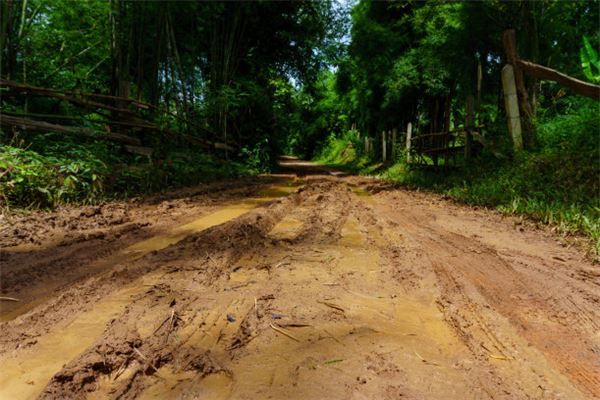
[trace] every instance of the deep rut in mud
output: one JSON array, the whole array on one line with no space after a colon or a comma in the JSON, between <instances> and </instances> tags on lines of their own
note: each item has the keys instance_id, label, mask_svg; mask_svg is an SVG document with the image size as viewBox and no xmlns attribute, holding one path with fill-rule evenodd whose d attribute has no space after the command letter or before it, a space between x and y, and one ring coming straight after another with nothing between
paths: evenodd
<instances>
[{"instance_id":1,"label":"deep rut in mud","mask_svg":"<svg viewBox=\"0 0 600 400\"><path fill-rule=\"evenodd\" d=\"M137 236L125 234L94 255L91 270L73 272L72 283L61 285L37 255L23 248L4 259L23 265L7 265L10 281L24 293L44 292L44 300L20 311L26 313L2 324L0 398L239 399L413 399L550 398L579 399L600 397L600 278L597 267L584 260L577 250L562 246L550 234L523 227L489 212L457 206L431 195L402 191L362 178L331 176L320 168L288 162L303 179L286 176L221 189L231 194L211 203L212 193L195 194L196 202L167 198L128 212L153 220L177 209L185 211L180 218ZM75 269L85 257L78 252L82 242L61 246L70 250L55 258L62 267ZM21 283L34 274L43 282ZM3 294L13 295L10 284L2 285ZM47 279L50 289L40 288Z\"/></svg>"}]
</instances>

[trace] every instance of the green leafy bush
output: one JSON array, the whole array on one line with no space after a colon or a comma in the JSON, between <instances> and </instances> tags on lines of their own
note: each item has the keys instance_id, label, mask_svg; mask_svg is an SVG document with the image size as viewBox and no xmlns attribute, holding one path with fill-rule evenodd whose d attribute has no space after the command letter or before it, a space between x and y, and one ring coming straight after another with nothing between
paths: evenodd
<instances>
[{"instance_id":1,"label":"green leafy bush","mask_svg":"<svg viewBox=\"0 0 600 400\"><path fill-rule=\"evenodd\" d=\"M268 138L264 138L252 147L243 147L241 150L242 159L245 165L252 171L259 173L266 172L270 169L271 163L271 151L270 151Z\"/></svg>"},{"instance_id":2,"label":"green leafy bush","mask_svg":"<svg viewBox=\"0 0 600 400\"><path fill-rule=\"evenodd\" d=\"M600 83L600 59L597 52L591 44L589 40L586 36L583 36L583 46L580 51L580 55L581 63L584 74L586 78L595 83Z\"/></svg>"},{"instance_id":3,"label":"green leafy bush","mask_svg":"<svg viewBox=\"0 0 600 400\"><path fill-rule=\"evenodd\" d=\"M34 151L8 146L0 146L0 191L4 200L8 203L41 207L52 207L62 202L75 201L81 201L88 202L96 200L103 190L103 180L107 172L107 167L102 161L92 157L75 159L50 155L42 155Z\"/></svg>"},{"instance_id":4,"label":"green leafy bush","mask_svg":"<svg viewBox=\"0 0 600 400\"><path fill-rule=\"evenodd\" d=\"M130 195L207 182L219 179L247 175L253 172L246 164L230 161L220 161L196 149L183 149L169 150L155 162L150 163L147 158L124 153L115 145L102 142L78 144L64 138L58 139L49 134L32 137L30 148L26 149L10 146L0 146L0 198L5 204L29 207L51 208L63 203L74 202L92 203L111 197L126 197Z\"/></svg>"},{"instance_id":5,"label":"green leafy bush","mask_svg":"<svg viewBox=\"0 0 600 400\"><path fill-rule=\"evenodd\" d=\"M315 159L315 161L331 165L335 165L344 166L354 171L358 171L369 163L369 158L364 155L364 147L363 143L360 139L357 131L349 130L339 137L335 133L331 133Z\"/></svg>"}]
</instances>

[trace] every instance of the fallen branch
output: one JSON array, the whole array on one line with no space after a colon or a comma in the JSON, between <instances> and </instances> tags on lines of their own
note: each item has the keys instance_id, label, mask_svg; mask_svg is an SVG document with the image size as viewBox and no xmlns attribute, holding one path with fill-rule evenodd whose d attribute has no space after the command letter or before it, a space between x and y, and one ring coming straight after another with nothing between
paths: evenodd
<instances>
[{"instance_id":1,"label":"fallen branch","mask_svg":"<svg viewBox=\"0 0 600 400\"><path fill-rule=\"evenodd\" d=\"M0 297L0 300L5 301L21 302L20 301L20 300L16 298L10 297Z\"/></svg>"},{"instance_id":2,"label":"fallen branch","mask_svg":"<svg viewBox=\"0 0 600 400\"><path fill-rule=\"evenodd\" d=\"M568 88L581 95L600 101L600 86L589 83L572 77L550 68L537 64L519 59L516 62L519 67L528 74L542 80L550 80Z\"/></svg>"}]
</instances>

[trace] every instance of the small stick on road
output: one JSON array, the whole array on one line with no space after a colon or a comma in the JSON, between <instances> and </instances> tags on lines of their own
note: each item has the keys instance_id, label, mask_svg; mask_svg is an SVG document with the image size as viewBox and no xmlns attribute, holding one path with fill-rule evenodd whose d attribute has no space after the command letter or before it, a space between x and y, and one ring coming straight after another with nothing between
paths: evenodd
<instances>
[{"instance_id":1,"label":"small stick on road","mask_svg":"<svg viewBox=\"0 0 600 400\"><path fill-rule=\"evenodd\" d=\"M20 301L20 300L16 298L10 297L0 297L0 300L5 301L21 302Z\"/></svg>"},{"instance_id":2,"label":"small stick on road","mask_svg":"<svg viewBox=\"0 0 600 400\"><path fill-rule=\"evenodd\" d=\"M270 322L270 327L274 330L294 340L298 342L300 342L300 340L291 334L282 329L271 323Z\"/></svg>"},{"instance_id":3,"label":"small stick on road","mask_svg":"<svg viewBox=\"0 0 600 400\"><path fill-rule=\"evenodd\" d=\"M342 307L335 304L323 301L317 300L318 303L325 305L329 307L337 310L343 312L341 313L345 313L345 311Z\"/></svg>"},{"instance_id":4,"label":"small stick on road","mask_svg":"<svg viewBox=\"0 0 600 400\"><path fill-rule=\"evenodd\" d=\"M156 373L155 375L160 378L164 380L166 378L161 377L158 370L153 364L152 361L140 352L137 348L133 347L133 349L141 358L147 362L148 362L148 364Z\"/></svg>"},{"instance_id":5,"label":"small stick on road","mask_svg":"<svg viewBox=\"0 0 600 400\"><path fill-rule=\"evenodd\" d=\"M418 352L414 351L415 355L423 362L427 364L433 365L435 366L439 366L439 364L435 362L429 361L423 358Z\"/></svg>"}]
</instances>

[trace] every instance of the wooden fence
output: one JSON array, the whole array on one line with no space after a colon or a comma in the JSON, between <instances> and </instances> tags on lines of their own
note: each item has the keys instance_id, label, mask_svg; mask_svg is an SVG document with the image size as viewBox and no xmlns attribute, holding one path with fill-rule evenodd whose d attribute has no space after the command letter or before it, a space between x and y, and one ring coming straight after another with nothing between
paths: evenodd
<instances>
[{"instance_id":1,"label":"wooden fence","mask_svg":"<svg viewBox=\"0 0 600 400\"><path fill-rule=\"evenodd\" d=\"M53 132L65 134L91 137L123 143L125 151L147 155L152 154L152 149L143 145L143 132L157 132L168 136L174 139L180 139L190 144L199 146L209 149L223 149L227 151L233 151L237 148L235 144L209 140L198 136L175 131L167 127L158 125L141 114L146 110L161 114L168 115L184 124L189 131L204 132L206 136L215 137L216 135L206 127L188 120L177 114L151 104L124 97L51 89L26 85L16 82L0 79L0 92L3 98L23 96L27 98L32 97L45 97L67 102L76 107L95 114L96 118L90 119L80 116L39 114L0 109L0 126L19 131L30 131ZM58 124L57 120L78 122L74 125ZM83 128L79 127L83 121L95 128Z\"/></svg>"}]
</instances>

